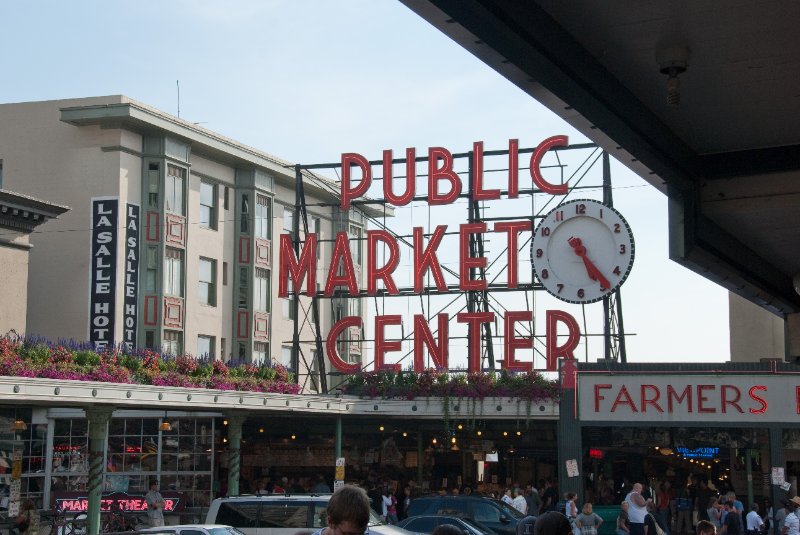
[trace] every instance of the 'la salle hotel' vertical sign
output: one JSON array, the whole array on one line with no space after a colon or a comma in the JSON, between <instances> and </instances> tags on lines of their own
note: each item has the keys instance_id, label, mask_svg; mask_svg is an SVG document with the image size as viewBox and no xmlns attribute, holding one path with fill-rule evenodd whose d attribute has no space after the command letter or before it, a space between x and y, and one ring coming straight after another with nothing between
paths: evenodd
<instances>
[{"instance_id":1,"label":"'la salle hotel' vertical sign","mask_svg":"<svg viewBox=\"0 0 800 535\"><path fill-rule=\"evenodd\" d=\"M117 260L118 218L119 202L117 198L93 198L91 214L91 262L89 298L89 340L98 351L114 344L116 275Z\"/></svg>"}]
</instances>

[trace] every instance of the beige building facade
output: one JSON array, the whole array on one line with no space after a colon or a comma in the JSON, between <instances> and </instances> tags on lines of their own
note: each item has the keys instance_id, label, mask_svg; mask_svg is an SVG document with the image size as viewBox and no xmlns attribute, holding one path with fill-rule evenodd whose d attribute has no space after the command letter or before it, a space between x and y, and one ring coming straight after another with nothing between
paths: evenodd
<instances>
[{"instance_id":1,"label":"beige building facade","mask_svg":"<svg viewBox=\"0 0 800 535\"><path fill-rule=\"evenodd\" d=\"M50 219L55 218L69 210L67 207L50 203L2 189L2 159L0 162L0 337L9 334L25 335L26 331L26 318L27 312L29 259L30 251L33 247L30 235L38 227Z\"/></svg>"},{"instance_id":2,"label":"beige building facade","mask_svg":"<svg viewBox=\"0 0 800 535\"><path fill-rule=\"evenodd\" d=\"M250 362L277 362L297 369L301 377L316 369L313 338L316 330L310 315L311 298L301 297L297 312L291 299L278 298L279 235L292 231L295 214L295 165L120 95L94 98L0 105L0 142L7 186L27 194L55 198L73 209L42 234L30 257L30 290L26 331L55 339L91 340L97 347L121 343L166 351ZM349 233L354 261L359 265L369 208L339 211L336 184L303 170L309 232L317 231L320 242L317 283L324 286L334 236L341 231ZM319 299L321 331L324 337L335 318L361 312L357 299ZM291 362L295 313L299 317L301 348L298 362ZM344 360L360 363L360 343L344 343ZM365 270L356 267L361 279Z\"/></svg>"}]
</instances>

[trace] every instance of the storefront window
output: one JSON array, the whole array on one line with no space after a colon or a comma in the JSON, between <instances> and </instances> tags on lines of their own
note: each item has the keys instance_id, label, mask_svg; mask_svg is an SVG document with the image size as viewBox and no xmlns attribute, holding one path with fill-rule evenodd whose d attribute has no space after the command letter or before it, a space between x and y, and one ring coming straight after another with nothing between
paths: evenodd
<instances>
[{"instance_id":1,"label":"storefront window","mask_svg":"<svg viewBox=\"0 0 800 535\"><path fill-rule=\"evenodd\" d=\"M0 491L5 497L8 492L8 485L14 464L14 453L18 452L22 471L20 485L20 493L22 497L31 498L40 506L43 500L45 459L46 425L31 424L31 411L24 409L1 409L0 414L0 474L4 474ZM19 421L19 430L13 427Z\"/></svg>"},{"instance_id":2,"label":"storefront window","mask_svg":"<svg viewBox=\"0 0 800 535\"><path fill-rule=\"evenodd\" d=\"M135 495L147 493L150 480L160 479L161 491L174 491L182 493L185 507L200 507L209 505L212 491L213 445L213 423L212 418L170 417L171 431L160 430L163 417L140 418L114 418L109 422L107 452L104 464L103 493L123 492ZM88 477L88 427L86 419L54 419L53 460L51 470L51 491L85 491ZM46 426L42 426L41 437L46 438ZM43 451L44 441L38 450Z\"/></svg>"},{"instance_id":3,"label":"storefront window","mask_svg":"<svg viewBox=\"0 0 800 535\"><path fill-rule=\"evenodd\" d=\"M51 492L64 491L85 491L88 477L88 424L86 419L55 419L54 429L53 458L51 472Z\"/></svg>"}]
</instances>

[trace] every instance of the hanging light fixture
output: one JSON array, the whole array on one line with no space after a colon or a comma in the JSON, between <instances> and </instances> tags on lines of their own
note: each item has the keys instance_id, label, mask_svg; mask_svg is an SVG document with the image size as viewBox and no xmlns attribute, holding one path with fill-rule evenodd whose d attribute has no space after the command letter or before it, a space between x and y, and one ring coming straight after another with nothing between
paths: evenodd
<instances>
[{"instance_id":1,"label":"hanging light fixture","mask_svg":"<svg viewBox=\"0 0 800 535\"><path fill-rule=\"evenodd\" d=\"M168 432L172 431L172 426L170 422L168 420L166 411L165 410L165 415L159 427L160 431L164 432Z\"/></svg>"},{"instance_id":2,"label":"hanging light fixture","mask_svg":"<svg viewBox=\"0 0 800 535\"><path fill-rule=\"evenodd\" d=\"M27 424L22 420L18 418L13 421L10 427L11 430L16 432L19 431L23 431L27 430Z\"/></svg>"}]
</instances>

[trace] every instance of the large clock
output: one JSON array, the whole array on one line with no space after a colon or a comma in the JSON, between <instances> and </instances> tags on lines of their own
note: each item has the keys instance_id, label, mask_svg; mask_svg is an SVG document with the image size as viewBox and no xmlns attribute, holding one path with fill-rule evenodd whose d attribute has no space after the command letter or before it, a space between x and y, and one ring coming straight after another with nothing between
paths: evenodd
<instances>
[{"instance_id":1,"label":"large clock","mask_svg":"<svg viewBox=\"0 0 800 535\"><path fill-rule=\"evenodd\" d=\"M548 213L541 221L534 232L531 248L531 260L536 276L548 292L559 299L573 303L590 303L600 300L617 289L628 276L634 261L634 239L629 226L619 212L597 201L588 199L579 199L563 203Z\"/></svg>"}]
</instances>

